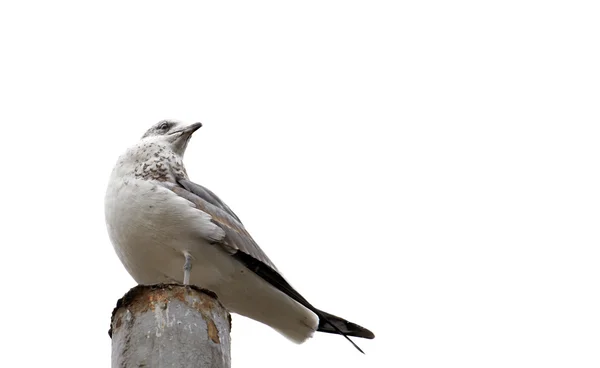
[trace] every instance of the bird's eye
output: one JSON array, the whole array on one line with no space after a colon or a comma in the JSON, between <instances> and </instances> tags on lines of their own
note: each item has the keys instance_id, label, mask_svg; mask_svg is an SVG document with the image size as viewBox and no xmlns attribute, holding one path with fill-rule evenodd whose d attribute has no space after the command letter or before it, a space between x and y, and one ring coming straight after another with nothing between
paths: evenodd
<instances>
[{"instance_id":1,"label":"bird's eye","mask_svg":"<svg viewBox=\"0 0 600 368\"><path fill-rule=\"evenodd\" d=\"M169 127L169 123L165 122L161 124L158 127L159 130L167 130Z\"/></svg>"}]
</instances>

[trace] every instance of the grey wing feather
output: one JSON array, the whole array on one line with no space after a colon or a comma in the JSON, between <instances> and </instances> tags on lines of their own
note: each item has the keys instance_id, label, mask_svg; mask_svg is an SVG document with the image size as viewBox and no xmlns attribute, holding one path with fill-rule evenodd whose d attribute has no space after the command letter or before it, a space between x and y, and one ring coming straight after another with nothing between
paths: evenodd
<instances>
[{"instance_id":1,"label":"grey wing feather","mask_svg":"<svg viewBox=\"0 0 600 368\"><path fill-rule=\"evenodd\" d=\"M225 238L216 244L221 246L227 251L232 254L239 250L262 262L270 267L274 270L277 270L273 263L256 243L242 224L238 217L230 210L228 206L213 193L205 188L188 180L178 180L179 186L168 186L173 192L193 203L197 209L202 211L211 216L213 222L225 232Z\"/></svg>"},{"instance_id":2,"label":"grey wing feather","mask_svg":"<svg viewBox=\"0 0 600 368\"><path fill-rule=\"evenodd\" d=\"M190 192L198 196L213 205L225 211L235 219L241 224L242 224L241 220L237 216L219 197L207 188L193 182L185 179L177 180L178 183Z\"/></svg>"}]
</instances>

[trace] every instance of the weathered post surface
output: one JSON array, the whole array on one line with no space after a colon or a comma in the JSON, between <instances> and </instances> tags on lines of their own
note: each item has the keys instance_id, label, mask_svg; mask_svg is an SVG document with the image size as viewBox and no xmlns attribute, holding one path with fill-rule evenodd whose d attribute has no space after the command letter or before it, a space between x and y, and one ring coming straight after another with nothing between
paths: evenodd
<instances>
[{"instance_id":1,"label":"weathered post surface","mask_svg":"<svg viewBox=\"0 0 600 368\"><path fill-rule=\"evenodd\" d=\"M133 288L119 300L112 316L109 334L112 339L112 368L146 367L151 368L176 367L230 368L230 336L231 322L230 315L218 301L214 293L196 287L171 284L141 285Z\"/></svg>"}]
</instances>

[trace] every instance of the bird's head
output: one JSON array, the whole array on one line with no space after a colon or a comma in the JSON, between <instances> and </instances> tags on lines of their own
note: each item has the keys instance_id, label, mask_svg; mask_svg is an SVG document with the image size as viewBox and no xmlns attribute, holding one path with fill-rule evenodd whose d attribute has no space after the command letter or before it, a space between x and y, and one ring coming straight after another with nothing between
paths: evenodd
<instances>
[{"instance_id":1,"label":"bird's head","mask_svg":"<svg viewBox=\"0 0 600 368\"><path fill-rule=\"evenodd\" d=\"M174 120L162 120L151 127L142 137L142 141L147 141L165 144L174 152L180 156L184 154L188 143L193 133L203 125L199 122L191 124L187 124Z\"/></svg>"}]
</instances>

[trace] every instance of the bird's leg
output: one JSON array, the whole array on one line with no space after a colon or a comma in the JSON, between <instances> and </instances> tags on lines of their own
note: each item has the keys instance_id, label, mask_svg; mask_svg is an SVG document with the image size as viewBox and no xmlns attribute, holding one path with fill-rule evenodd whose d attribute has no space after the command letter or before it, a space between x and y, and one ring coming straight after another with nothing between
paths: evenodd
<instances>
[{"instance_id":1,"label":"bird's leg","mask_svg":"<svg viewBox=\"0 0 600 368\"><path fill-rule=\"evenodd\" d=\"M190 276L192 265L192 257L188 252L184 252L185 261L183 269L184 273L183 284L185 285L189 285Z\"/></svg>"}]
</instances>

